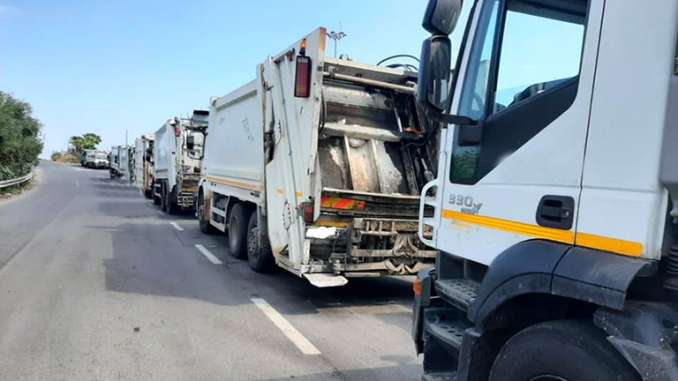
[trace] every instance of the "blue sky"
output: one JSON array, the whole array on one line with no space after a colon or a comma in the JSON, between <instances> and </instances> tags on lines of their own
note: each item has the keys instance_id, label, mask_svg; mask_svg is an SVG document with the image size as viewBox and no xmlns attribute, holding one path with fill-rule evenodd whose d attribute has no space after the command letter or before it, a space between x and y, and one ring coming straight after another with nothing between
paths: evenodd
<instances>
[{"instance_id":1,"label":"blue sky","mask_svg":"<svg viewBox=\"0 0 678 381\"><path fill-rule=\"evenodd\" d=\"M316 1L296 0L274 1L136 1L128 0L102 1L0 0L0 90L9 92L33 105L34 115L44 123L45 147L43 156L48 156L52 151L64 149L70 136L90 132L99 133L103 138L102 148L108 149L111 145L124 143L124 130L128 129L130 142L140 134L154 131L168 118L177 114L187 115L195 108L205 108L210 96L223 95L254 78L256 65L319 26L334 30L341 24L348 37L341 42L339 51L360 62L373 63L388 55L402 53L418 55L421 42L428 35L420 26L426 0L358 0Z\"/></svg>"}]
</instances>

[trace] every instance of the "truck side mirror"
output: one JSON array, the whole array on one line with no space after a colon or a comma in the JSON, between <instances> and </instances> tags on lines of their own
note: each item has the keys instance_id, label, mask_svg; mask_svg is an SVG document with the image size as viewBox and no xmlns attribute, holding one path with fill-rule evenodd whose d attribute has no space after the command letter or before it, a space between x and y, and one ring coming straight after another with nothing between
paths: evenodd
<instances>
[{"instance_id":1,"label":"truck side mirror","mask_svg":"<svg viewBox=\"0 0 678 381\"><path fill-rule=\"evenodd\" d=\"M452 33L456 25L462 9L463 0L430 0L428 4L422 24L423 28L434 35L448 35Z\"/></svg>"},{"instance_id":2,"label":"truck side mirror","mask_svg":"<svg viewBox=\"0 0 678 381\"><path fill-rule=\"evenodd\" d=\"M448 103L450 90L451 70L451 42L447 36L432 36L423 42L418 77L418 85L416 97L418 103L422 105L426 108L431 107L439 111L444 111Z\"/></svg>"}]
</instances>

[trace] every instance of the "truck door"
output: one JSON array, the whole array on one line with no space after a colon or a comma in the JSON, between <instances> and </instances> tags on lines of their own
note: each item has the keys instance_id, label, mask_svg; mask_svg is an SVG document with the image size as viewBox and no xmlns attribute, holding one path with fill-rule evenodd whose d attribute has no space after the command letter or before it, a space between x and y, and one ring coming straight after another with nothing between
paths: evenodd
<instances>
[{"instance_id":1,"label":"truck door","mask_svg":"<svg viewBox=\"0 0 678 381\"><path fill-rule=\"evenodd\" d=\"M290 94L286 94L282 73L286 68L288 72L291 65L287 62L277 63L269 59L261 67L258 81L261 87L259 91L263 96L262 104L265 109L264 133L265 139L265 169L266 205L269 239L274 254L281 254L286 251L288 258L294 263L300 263L303 255L303 248L300 244L303 240L303 228L299 222L293 162L294 158L291 147L292 142L297 141L294 136L290 136L291 130L288 126L288 119L286 104L284 99L293 99ZM295 240L294 235L301 238Z\"/></svg>"},{"instance_id":2,"label":"truck door","mask_svg":"<svg viewBox=\"0 0 678 381\"><path fill-rule=\"evenodd\" d=\"M467 116L478 122L473 126L454 126L448 130L443 151L445 160L436 183L443 189L436 194L435 244L440 250L489 265L496 256L514 244L531 239L541 239L574 244L579 197L602 9L602 2L598 0L555 1L485 0L478 2L473 12L454 92L451 114Z\"/></svg>"}]
</instances>

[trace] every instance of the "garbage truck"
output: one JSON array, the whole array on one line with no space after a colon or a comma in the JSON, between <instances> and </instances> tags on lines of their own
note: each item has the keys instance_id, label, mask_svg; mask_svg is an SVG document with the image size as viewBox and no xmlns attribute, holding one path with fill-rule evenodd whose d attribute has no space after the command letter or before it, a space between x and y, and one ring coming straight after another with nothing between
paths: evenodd
<instances>
[{"instance_id":1,"label":"garbage truck","mask_svg":"<svg viewBox=\"0 0 678 381\"><path fill-rule=\"evenodd\" d=\"M129 181L131 181L133 174L133 162L132 164L133 156L132 147L125 145L119 145L111 147L111 152L109 158L109 173L111 179L118 178L124 178Z\"/></svg>"},{"instance_id":2,"label":"garbage truck","mask_svg":"<svg viewBox=\"0 0 678 381\"><path fill-rule=\"evenodd\" d=\"M105 151L91 150L85 150L82 155L83 157L81 165L88 168L93 168L97 169L104 168L108 168L109 164L108 159L108 155Z\"/></svg>"},{"instance_id":3,"label":"garbage truck","mask_svg":"<svg viewBox=\"0 0 678 381\"><path fill-rule=\"evenodd\" d=\"M141 136L135 140L134 161L135 179L135 183L147 198L152 198L153 194L154 174L153 148L154 140L154 134L147 134Z\"/></svg>"},{"instance_id":4,"label":"garbage truck","mask_svg":"<svg viewBox=\"0 0 678 381\"><path fill-rule=\"evenodd\" d=\"M452 46L449 38L463 9L461 0L430 0L422 25L432 35L423 43L416 100L429 119L442 121L437 176L421 190L419 239L439 251L435 268L421 271L413 285L415 295L413 333L416 350L423 355L424 380L546 381L551 380L678 380L678 122L678 1L666 0L648 2L591 0L464 0L469 10L468 21L456 27L466 32L460 45ZM450 71L452 48L460 49L453 76Z\"/></svg>"},{"instance_id":5,"label":"garbage truck","mask_svg":"<svg viewBox=\"0 0 678 381\"><path fill-rule=\"evenodd\" d=\"M155 133L152 151L153 169L153 197L154 203L167 213L172 214L193 209L195 205L195 197L200 178L201 164L208 112L201 110L195 110L191 117L174 117L167 120Z\"/></svg>"},{"instance_id":6,"label":"garbage truck","mask_svg":"<svg viewBox=\"0 0 678 381\"><path fill-rule=\"evenodd\" d=\"M437 165L436 145L437 136L419 111L414 98L417 74L404 69L375 66L326 56L327 32L319 28L257 66L255 79L226 95L212 98L197 203L198 220L202 231L227 233L228 253L237 258L246 258L253 270L263 272L277 266L306 279L318 287L342 286L352 277L377 277L387 275L411 275L432 265L436 253L417 237L419 194L425 184L434 178Z\"/></svg>"}]
</instances>

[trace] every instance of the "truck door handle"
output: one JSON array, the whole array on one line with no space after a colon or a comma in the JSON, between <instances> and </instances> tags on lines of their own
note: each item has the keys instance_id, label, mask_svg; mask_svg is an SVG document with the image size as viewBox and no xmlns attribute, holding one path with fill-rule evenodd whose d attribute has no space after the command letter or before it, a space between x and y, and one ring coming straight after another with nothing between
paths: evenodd
<instances>
[{"instance_id":1,"label":"truck door handle","mask_svg":"<svg viewBox=\"0 0 678 381\"><path fill-rule=\"evenodd\" d=\"M574 198L570 196L545 195L541 200L537 209L536 218L538 225L551 228L569 230L572 228L574 219Z\"/></svg>"}]
</instances>

